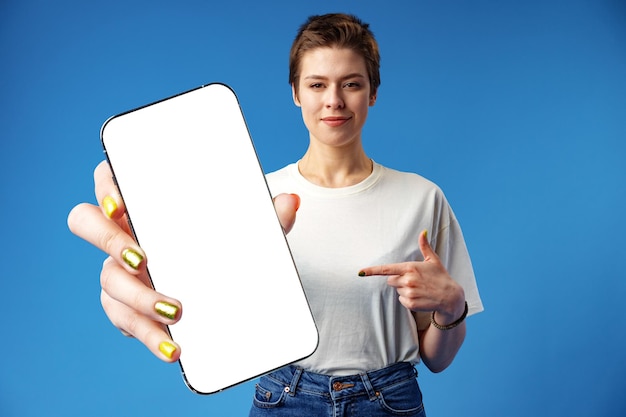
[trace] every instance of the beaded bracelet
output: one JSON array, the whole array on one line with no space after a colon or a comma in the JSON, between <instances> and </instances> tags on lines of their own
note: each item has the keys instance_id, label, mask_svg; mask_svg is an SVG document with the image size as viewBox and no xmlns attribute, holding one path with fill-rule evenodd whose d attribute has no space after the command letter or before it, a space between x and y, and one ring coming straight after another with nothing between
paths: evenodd
<instances>
[{"instance_id":1,"label":"beaded bracelet","mask_svg":"<svg viewBox=\"0 0 626 417\"><path fill-rule=\"evenodd\" d=\"M435 322L435 311L432 312L431 317L431 324L436 328L440 330L448 330L452 329L456 327L464 321L467 316L468 312L468 305L466 301L465 302L465 308L463 313L460 318L453 322L453 323L446 325L441 325Z\"/></svg>"}]
</instances>

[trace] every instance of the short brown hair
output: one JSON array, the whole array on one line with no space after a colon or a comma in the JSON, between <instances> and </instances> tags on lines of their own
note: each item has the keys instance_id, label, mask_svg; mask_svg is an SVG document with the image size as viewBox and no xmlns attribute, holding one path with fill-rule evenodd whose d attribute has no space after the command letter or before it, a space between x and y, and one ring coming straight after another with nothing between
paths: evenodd
<instances>
[{"instance_id":1,"label":"short brown hair","mask_svg":"<svg viewBox=\"0 0 626 417\"><path fill-rule=\"evenodd\" d=\"M372 32L369 28L369 24L363 22L354 15L340 14L311 15L300 28L291 48L289 62L289 82L297 91L301 60L305 52L320 47L333 47L350 49L360 54L364 58L370 81L370 95L375 95L380 84L380 57L378 45Z\"/></svg>"}]
</instances>

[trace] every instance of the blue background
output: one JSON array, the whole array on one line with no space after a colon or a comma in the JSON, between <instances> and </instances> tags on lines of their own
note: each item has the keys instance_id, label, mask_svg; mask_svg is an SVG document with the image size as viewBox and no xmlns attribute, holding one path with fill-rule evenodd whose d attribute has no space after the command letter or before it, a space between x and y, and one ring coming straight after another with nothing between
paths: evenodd
<instances>
[{"instance_id":1,"label":"blue background","mask_svg":"<svg viewBox=\"0 0 626 417\"><path fill-rule=\"evenodd\" d=\"M487 311L468 320L468 338L452 367L435 376L422 366L418 368L429 416L626 416L624 384L626 342L624 249L626 196L626 4L620 0L470 1L348 1L220 2L184 1L116 2L6 0L0 1L0 251L0 306L2 325L0 372L0 416L136 416L159 415L212 416L247 415L254 382L208 397L194 395L185 388L177 366L161 363L135 340L122 337L106 318L99 305L99 269L105 255L69 233L65 219L73 204L93 200L92 170L103 157L99 140L99 127L109 116L212 81L226 82L236 89L266 172L300 158L308 139L287 83L287 52L298 26L310 14L340 11L355 13L371 24L382 48L382 86L364 133L365 150L379 163L422 174L442 186L463 226Z\"/></svg>"}]
</instances>

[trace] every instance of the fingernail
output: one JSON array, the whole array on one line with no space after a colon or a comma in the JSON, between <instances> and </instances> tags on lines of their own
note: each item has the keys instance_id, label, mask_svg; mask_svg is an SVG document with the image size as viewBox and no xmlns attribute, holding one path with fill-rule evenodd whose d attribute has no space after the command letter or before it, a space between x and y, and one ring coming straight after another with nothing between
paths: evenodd
<instances>
[{"instance_id":1,"label":"fingernail","mask_svg":"<svg viewBox=\"0 0 626 417\"><path fill-rule=\"evenodd\" d=\"M127 247L122 253L122 257L125 263L134 269L138 269L139 265L140 265L144 258L141 254L134 250Z\"/></svg>"},{"instance_id":2,"label":"fingernail","mask_svg":"<svg viewBox=\"0 0 626 417\"><path fill-rule=\"evenodd\" d=\"M428 234L427 230L424 230L423 233L424 238L427 238Z\"/></svg>"},{"instance_id":3,"label":"fingernail","mask_svg":"<svg viewBox=\"0 0 626 417\"><path fill-rule=\"evenodd\" d=\"M363 271L359 271L358 274L358 276L362 277L366 276L366 273Z\"/></svg>"},{"instance_id":4,"label":"fingernail","mask_svg":"<svg viewBox=\"0 0 626 417\"><path fill-rule=\"evenodd\" d=\"M164 355L169 359L171 359L173 355L177 348L171 343L167 341L165 341L160 343L159 348L160 352Z\"/></svg>"},{"instance_id":5,"label":"fingernail","mask_svg":"<svg viewBox=\"0 0 626 417\"><path fill-rule=\"evenodd\" d=\"M118 208L117 204L114 198L110 196L106 196L102 201L102 205L104 210L107 217L110 218L114 215Z\"/></svg>"},{"instance_id":6,"label":"fingernail","mask_svg":"<svg viewBox=\"0 0 626 417\"><path fill-rule=\"evenodd\" d=\"M155 304L154 308L157 313L162 316L173 320L175 319L179 310L177 306L163 301L160 301Z\"/></svg>"}]
</instances>

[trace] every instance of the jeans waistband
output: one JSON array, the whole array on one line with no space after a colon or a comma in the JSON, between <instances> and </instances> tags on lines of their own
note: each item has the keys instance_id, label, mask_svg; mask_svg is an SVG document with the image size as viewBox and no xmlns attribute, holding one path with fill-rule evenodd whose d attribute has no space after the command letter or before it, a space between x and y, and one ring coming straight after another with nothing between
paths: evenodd
<instances>
[{"instance_id":1,"label":"jeans waistband","mask_svg":"<svg viewBox=\"0 0 626 417\"><path fill-rule=\"evenodd\" d=\"M407 362L400 362L380 369L347 376L331 376L306 371L300 367L290 365L268 374L266 377L285 385L285 391L290 395L294 395L298 389L322 395L329 395L335 399L343 397L366 394L372 400L378 397L378 392L397 383L416 378L417 372L413 365Z\"/></svg>"}]
</instances>

